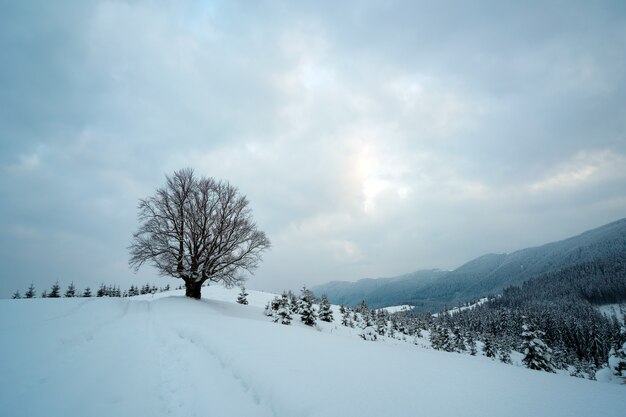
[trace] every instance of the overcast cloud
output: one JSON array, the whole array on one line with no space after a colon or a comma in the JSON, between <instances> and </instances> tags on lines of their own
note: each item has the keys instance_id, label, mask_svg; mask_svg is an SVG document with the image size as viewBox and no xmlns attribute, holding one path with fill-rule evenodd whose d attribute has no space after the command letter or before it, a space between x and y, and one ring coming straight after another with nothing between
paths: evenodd
<instances>
[{"instance_id":1,"label":"overcast cloud","mask_svg":"<svg viewBox=\"0 0 626 417\"><path fill-rule=\"evenodd\" d=\"M13 1L0 5L0 297L34 283L40 291L58 279L65 286L72 280L80 287L107 282L126 286L146 282L179 284L155 277L155 271L146 267L136 275L129 270L127 248L136 225L136 203L163 183L164 175L189 165L201 174L229 180L248 196L258 224L274 243L248 287L271 290L367 277L389 276L426 268L450 269L487 252L505 252L560 239L626 216L626 7L623 1L503 2L378 2L92 1Z\"/></svg>"}]
</instances>

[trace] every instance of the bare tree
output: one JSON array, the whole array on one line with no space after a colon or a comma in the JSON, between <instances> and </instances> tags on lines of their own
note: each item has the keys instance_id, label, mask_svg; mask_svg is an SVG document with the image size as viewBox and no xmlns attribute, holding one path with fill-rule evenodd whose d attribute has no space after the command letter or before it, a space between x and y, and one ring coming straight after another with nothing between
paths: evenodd
<instances>
[{"instance_id":1,"label":"bare tree","mask_svg":"<svg viewBox=\"0 0 626 417\"><path fill-rule=\"evenodd\" d=\"M270 247L270 242L263 231L258 230L253 220L248 201L236 188L228 183L205 177L196 178L192 169L177 170L172 176L166 176L166 187L157 189L155 195L139 201L139 227L130 246L130 266L136 271L147 261L154 265L161 275L179 278L185 282L186 296L200 299L202 284L207 281L220 282L228 286L239 285L244 281L243 270L252 273L261 260L261 253Z\"/></svg>"}]
</instances>

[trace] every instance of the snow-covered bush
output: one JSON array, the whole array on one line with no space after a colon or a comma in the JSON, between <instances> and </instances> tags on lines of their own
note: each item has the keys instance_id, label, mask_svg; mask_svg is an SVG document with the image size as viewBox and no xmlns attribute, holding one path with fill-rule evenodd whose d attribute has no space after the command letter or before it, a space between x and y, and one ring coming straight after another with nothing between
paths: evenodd
<instances>
[{"instance_id":1,"label":"snow-covered bush","mask_svg":"<svg viewBox=\"0 0 626 417\"><path fill-rule=\"evenodd\" d=\"M359 336L366 341L376 341L378 337L376 329L374 326L366 326L361 332Z\"/></svg>"}]
</instances>

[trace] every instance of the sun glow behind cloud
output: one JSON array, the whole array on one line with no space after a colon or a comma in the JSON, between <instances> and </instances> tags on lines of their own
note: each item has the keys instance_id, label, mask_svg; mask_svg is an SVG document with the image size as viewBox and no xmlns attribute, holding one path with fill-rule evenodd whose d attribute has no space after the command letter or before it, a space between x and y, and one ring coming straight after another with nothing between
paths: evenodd
<instances>
[{"instance_id":1,"label":"sun glow behind cloud","mask_svg":"<svg viewBox=\"0 0 626 417\"><path fill-rule=\"evenodd\" d=\"M162 184L164 174L188 165L202 174L230 180L249 197L257 221L275 243L251 285L276 290L332 279L348 279L401 273L424 267L451 268L483 252L509 250L565 236L625 216L626 153L625 126L626 65L623 8L610 9L592 2L579 2L562 11L513 3L497 10L487 3L455 4L455 14L446 3L398 2L370 4L339 2L331 8L300 3L216 2L37 2L40 13L33 13L28 1L7 3L0 14L0 45L6 55L0 75L0 138L1 230L31 230L37 233L0 233L0 265L15 281L55 275L60 278L106 280L115 275L124 284L133 276L125 267L129 237L136 224L136 202ZM26 264L20 260L36 251L46 265ZM72 248L92 246L82 261ZM535 23L548 19L556 23L545 28Z\"/></svg>"},{"instance_id":2,"label":"sun glow behind cloud","mask_svg":"<svg viewBox=\"0 0 626 417\"><path fill-rule=\"evenodd\" d=\"M355 156L354 167L361 190L363 201L362 208L365 213L371 215L377 214L384 215L384 213L378 213L377 201L382 197L391 195L400 201L406 199L409 195L411 191L411 187L403 183L401 177L401 172L405 169L397 164L401 163L396 159L395 161L385 160L385 156L375 145L369 144L365 144L357 151Z\"/></svg>"}]
</instances>

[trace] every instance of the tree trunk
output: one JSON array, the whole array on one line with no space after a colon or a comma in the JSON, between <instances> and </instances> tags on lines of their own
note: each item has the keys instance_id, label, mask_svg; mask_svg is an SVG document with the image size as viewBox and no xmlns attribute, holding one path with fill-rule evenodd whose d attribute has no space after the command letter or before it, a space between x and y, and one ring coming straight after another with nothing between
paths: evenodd
<instances>
[{"instance_id":1,"label":"tree trunk","mask_svg":"<svg viewBox=\"0 0 626 417\"><path fill-rule=\"evenodd\" d=\"M201 283L190 280L191 281L186 281L186 296L189 297L196 299L200 299L201 297L201 291L202 285Z\"/></svg>"}]
</instances>

